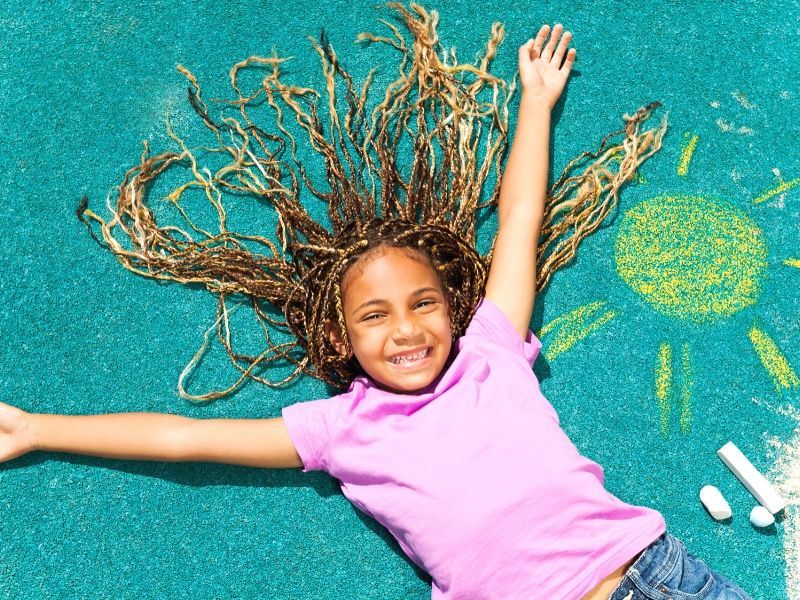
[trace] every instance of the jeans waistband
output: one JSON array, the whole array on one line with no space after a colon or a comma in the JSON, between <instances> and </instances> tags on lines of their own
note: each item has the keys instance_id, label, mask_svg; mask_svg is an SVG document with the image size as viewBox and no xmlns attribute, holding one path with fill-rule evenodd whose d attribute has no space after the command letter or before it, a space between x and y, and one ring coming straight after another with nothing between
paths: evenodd
<instances>
[{"instance_id":1,"label":"jeans waistband","mask_svg":"<svg viewBox=\"0 0 800 600\"><path fill-rule=\"evenodd\" d=\"M639 557L628 570L629 574L636 571L641 579L653 585L658 585L671 573L681 556L682 549L680 540L665 532L645 549Z\"/></svg>"}]
</instances>

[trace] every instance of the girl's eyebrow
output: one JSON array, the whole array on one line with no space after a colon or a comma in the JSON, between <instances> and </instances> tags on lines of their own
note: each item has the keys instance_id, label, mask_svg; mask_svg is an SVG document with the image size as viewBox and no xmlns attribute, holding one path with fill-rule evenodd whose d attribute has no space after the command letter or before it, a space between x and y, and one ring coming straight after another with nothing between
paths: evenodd
<instances>
[{"instance_id":1,"label":"girl's eyebrow","mask_svg":"<svg viewBox=\"0 0 800 600\"><path fill-rule=\"evenodd\" d=\"M352 314L354 314L363 308L370 305L381 304L388 304L388 301L383 299L371 299L361 304L352 311ZM411 294L410 297L415 297L423 293L428 291L439 292L438 288L430 287L424 287L418 289Z\"/></svg>"}]
</instances>

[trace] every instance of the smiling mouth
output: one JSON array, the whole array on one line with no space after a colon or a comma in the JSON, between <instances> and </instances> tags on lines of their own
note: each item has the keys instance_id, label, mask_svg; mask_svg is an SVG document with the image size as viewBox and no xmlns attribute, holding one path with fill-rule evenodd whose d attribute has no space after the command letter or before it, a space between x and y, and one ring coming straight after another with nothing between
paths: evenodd
<instances>
[{"instance_id":1,"label":"smiling mouth","mask_svg":"<svg viewBox=\"0 0 800 600\"><path fill-rule=\"evenodd\" d=\"M392 364L402 366L409 366L414 365L428 358L432 351L432 347L428 347L423 351L409 356L392 358L387 361Z\"/></svg>"}]
</instances>

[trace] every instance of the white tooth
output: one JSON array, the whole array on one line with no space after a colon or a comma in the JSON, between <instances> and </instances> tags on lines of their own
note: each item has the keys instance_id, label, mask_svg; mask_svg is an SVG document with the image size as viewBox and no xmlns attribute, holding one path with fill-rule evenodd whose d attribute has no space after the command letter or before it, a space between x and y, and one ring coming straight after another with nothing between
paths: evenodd
<instances>
[{"instance_id":1,"label":"white tooth","mask_svg":"<svg viewBox=\"0 0 800 600\"><path fill-rule=\"evenodd\" d=\"M398 363L403 362L407 362L419 359L427 355L428 350L426 349L419 353L409 356L404 357L400 357L393 359L393 362Z\"/></svg>"}]
</instances>

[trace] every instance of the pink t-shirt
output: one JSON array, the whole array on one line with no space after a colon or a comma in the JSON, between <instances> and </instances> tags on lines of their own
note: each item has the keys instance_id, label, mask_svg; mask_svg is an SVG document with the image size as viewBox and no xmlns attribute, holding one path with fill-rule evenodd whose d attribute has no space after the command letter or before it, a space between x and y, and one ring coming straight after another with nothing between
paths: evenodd
<instances>
[{"instance_id":1,"label":"pink t-shirt","mask_svg":"<svg viewBox=\"0 0 800 600\"><path fill-rule=\"evenodd\" d=\"M354 505L386 527L411 559L433 577L432 599L474 600L580 598L666 531L663 516L651 509L628 505L606 491L602 467L581 455L560 427L557 414L541 392L532 367L542 345L531 331L524 341L498 306L482 298L464 336L458 340L451 363L427 388L407 395L382 390L366 377L357 377L346 392L330 398L289 405L282 412L288 432L307 471L323 470L340 480L342 492Z\"/></svg>"}]
</instances>

